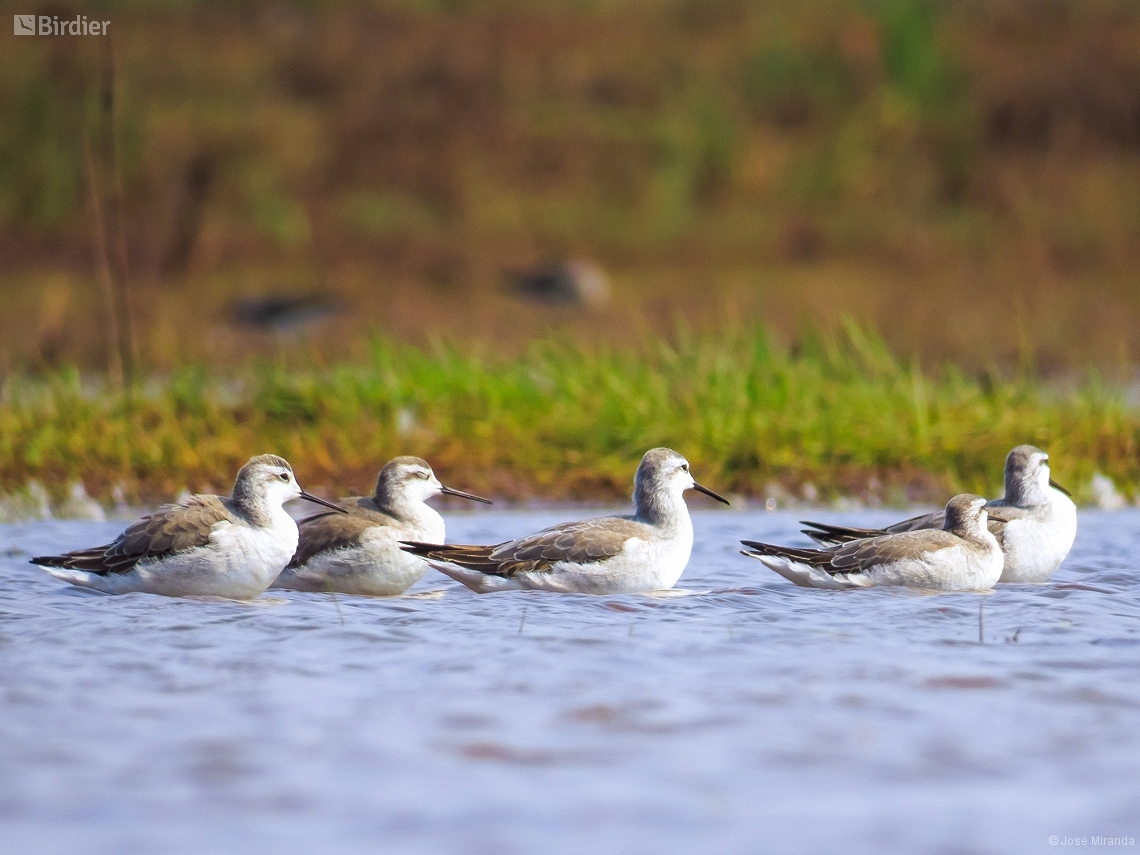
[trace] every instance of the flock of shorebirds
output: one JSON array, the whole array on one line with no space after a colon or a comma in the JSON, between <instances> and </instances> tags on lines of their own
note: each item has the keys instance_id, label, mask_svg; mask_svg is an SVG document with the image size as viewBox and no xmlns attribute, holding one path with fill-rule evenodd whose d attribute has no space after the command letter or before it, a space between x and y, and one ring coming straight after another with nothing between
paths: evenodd
<instances>
[{"instance_id":1,"label":"flock of shorebirds","mask_svg":"<svg viewBox=\"0 0 1140 855\"><path fill-rule=\"evenodd\" d=\"M693 488L727 505L729 501L695 481L684 457L668 448L646 451L635 476L634 513L561 524L524 537L488 546L446 544L444 519L425 502L440 493L489 504L489 500L443 486L425 460L399 456L381 468L373 495L332 503L302 491L288 462L275 454L253 457L238 473L231 496L195 495L142 517L108 545L31 559L56 577L72 584L111 593L145 592L163 595L252 599L270 588L376 596L400 595L433 567L479 593L517 589L600 594L639 593L672 588L688 565L694 529L682 494ZM1067 492L1051 480L1047 454L1031 445L1015 447L1006 458L1004 498L990 501L967 493L953 497L942 511L915 517L880 530L805 522L805 531L821 548L784 547L745 539L743 552L799 586L833 589L893 585L936 590L986 590L1001 582L1045 582L1068 555L1076 533L1076 509ZM325 510L296 522L282 507L295 498L323 505Z\"/></svg>"}]
</instances>

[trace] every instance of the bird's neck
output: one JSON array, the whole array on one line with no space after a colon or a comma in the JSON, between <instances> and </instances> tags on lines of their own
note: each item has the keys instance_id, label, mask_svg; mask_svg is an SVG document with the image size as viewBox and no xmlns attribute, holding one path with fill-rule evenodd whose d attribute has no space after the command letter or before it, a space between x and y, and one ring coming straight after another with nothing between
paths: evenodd
<instances>
[{"instance_id":1,"label":"bird's neck","mask_svg":"<svg viewBox=\"0 0 1140 855\"><path fill-rule=\"evenodd\" d=\"M635 518L639 521L667 530L677 529L691 524L686 504L680 495L636 489L634 494Z\"/></svg>"},{"instance_id":2,"label":"bird's neck","mask_svg":"<svg viewBox=\"0 0 1140 855\"><path fill-rule=\"evenodd\" d=\"M253 526L262 527L276 527L287 519L292 523L292 518L280 503L272 503L264 499L256 499L248 495L236 496L230 500L231 508Z\"/></svg>"},{"instance_id":3,"label":"bird's neck","mask_svg":"<svg viewBox=\"0 0 1140 855\"><path fill-rule=\"evenodd\" d=\"M1042 484L1035 478L1011 479L1005 484L1005 495L1004 499L1008 504L1020 507L1029 507L1050 502L1051 488L1046 484Z\"/></svg>"},{"instance_id":4,"label":"bird's neck","mask_svg":"<svg viewBox=\"0 0 1140 855\"><path fill-rule=\"evenodd\" d=\"M422 501L403 498L386 497L384 501L380 501L378 496L377 505L384 513L411 528L426 534L437 530L442 531L444 525L442 516L433 508Z\"/></svg>"},{"instance_id":5,"label":"bird's neck","mask_svg":"<svg viewBox=\"0 0 1140 855\"><path fill-rule=\"evenodd\" d=\"M966 541L976 544L988 546L992 542L996 542L993 536L988 530L988 526L977 520L972 520L967 523L961 523L952 527L950 531Z\"/></svg>"}]
</instances>

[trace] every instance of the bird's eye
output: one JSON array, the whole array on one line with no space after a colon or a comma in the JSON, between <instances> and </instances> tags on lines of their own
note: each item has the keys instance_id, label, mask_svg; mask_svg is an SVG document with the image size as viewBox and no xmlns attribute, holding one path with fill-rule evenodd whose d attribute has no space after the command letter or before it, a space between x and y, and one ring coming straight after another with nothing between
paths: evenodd
<instances>
[{"instance_id":1,"label":"bird's eye","mask_svg":"<svg viewBox=\"0 0 1140 855\"><path fill-rule=\"evenodd\" d=\"M688 472L690 467L687 463L685 464L680 465L680 470Z\"/></svg>"},{"instance_id":2,"label":"bird's eye","mask_svg":"<svg viewBox=\"0 0 1140 855\"><path fill-rule=\"evenodd\" d=\"M290 479L289 473L284 472L279 473L279 478L283 481L288 482Z\"/></svg>"}]
</instances>

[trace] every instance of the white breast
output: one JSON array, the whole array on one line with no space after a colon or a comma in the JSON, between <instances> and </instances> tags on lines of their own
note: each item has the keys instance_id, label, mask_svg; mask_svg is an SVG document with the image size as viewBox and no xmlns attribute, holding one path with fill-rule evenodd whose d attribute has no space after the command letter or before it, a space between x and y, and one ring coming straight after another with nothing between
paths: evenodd
<instances>
[{"instance_id":1,"label":"white breast","mask_svg":"<svg viewBox=\"0 0 1140 855\"><path fill-rule=\"evenodd\" d=\"M1076 506L1069 498L1055 490L1050 490L1050 503L1033 508L1031 513L1007 523L1003 535L1003 550L1005 554L1005 565L1001 578L1001 582L1034 583L1047 581L1068 555L1074 541L1077 528Z\"/></svg>"}]
</instances>

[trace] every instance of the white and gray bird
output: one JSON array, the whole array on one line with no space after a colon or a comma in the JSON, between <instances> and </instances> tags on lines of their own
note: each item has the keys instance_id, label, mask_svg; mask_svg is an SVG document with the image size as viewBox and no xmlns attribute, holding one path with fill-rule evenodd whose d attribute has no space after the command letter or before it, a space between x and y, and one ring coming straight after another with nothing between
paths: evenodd
<instances>
[{"instance_id":1,"label":"white and gray bird","mask_svg":"<svg viewBox=\"0 0 1140 855\"><path fill-rule=\"evenodd\" d=\"M529 536L489 546L406 543L405 550L428 559L435 568L479 593L517 589L526 589L570 593L612 594L645 592L673 588L688 563L693 541L693 527L682 493L693 488L727 505L729 501L695 482L684 457L668 448L656 448L645 453L636 473L634 495L635 514L627 516L613 516L557 525Z\"/></svg>"},{"instance_id":2,"label":"white and gray bird","mask_svg":"<svg viewBox=\"0 0 1140 855\"><path fill-rule=\"evenodd\" d=\"M323 513L301 520L299 544L295 556L271 587L314 592L334 592L370 596L394 596L402 593L422 577L430 567L426 561L402 550L399 543L402 539L441 545L445 539L445 524L440 514L424 502L440 494L491 504L489 500L444 486L425 461L417 457L401 456L389 461L379 472L373 496L348 498L339 503L345 514Z\"/></svg>"},{"instance_id":3,"label":"white and gray bird","mask_svg":"<svg viewBox=\"0 0 1140 855\"><path fill-rule=\"evenodd\" d=\"M195 495L174 504L164 505L131 525L113 543L56 556L36 557L31 562L44 567L51 575L75 585L115 594L142 592L171 596L212 596L233 599L251 599L263 593L287 564L297 548L298 526L282 505L299 497L343 513L339 507L302 491L288 462L275 455L262 455L251 458L239 471L230 497Z\"/></svg>"},{"instance_id":4,"label":"white and gray bird","mask_svg":"<svg viewBox=\"0 0 1140 855\"><path fill-rule=\"evenodd\" d=\"M741 541L748 548L743 554L756 558L775 572L800 586L833 589L880 586L902 586L943 591L984 590L992 588L1002 573L1003 561L1001 547L987 527L986 499L969 494L954 496L946 505L942 529L926 529L854 540L825 549L785 547L751 541Z\"/></svg>"},{"instance_id":5,"label":"white and gray bird","mask_svg":"<svg viewBox=\"0 0 1140 855\"><path fill-rule=\"evenodd\" d=\"M1074 541L1077 528L1076 508L1068 491L1051 479L1047 453L1031 445L1021 445L1008 452L1004 475L1005 494L1003 498L989 501L986 507L991 511L988 526L1003 549L1004 564L1000 582L1015 583L1037 583L1047 581L1068 555ZM821 544L834 544L886 534L944 527L944 512L939 511L908 519L881 529L863 529L804 521L805 533Z\"/></svg>"}]
</instances>

